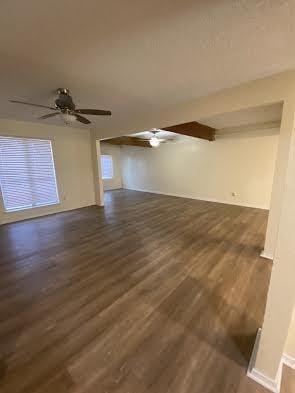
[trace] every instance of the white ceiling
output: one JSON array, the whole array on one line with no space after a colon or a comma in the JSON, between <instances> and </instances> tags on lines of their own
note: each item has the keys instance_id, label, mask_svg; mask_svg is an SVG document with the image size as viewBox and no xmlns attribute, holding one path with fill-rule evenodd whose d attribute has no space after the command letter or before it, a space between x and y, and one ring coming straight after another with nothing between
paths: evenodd
<instances>
[{"instance_id":1,"label":"white ceiling","mask_svg":"<svg viewBox=\"0 0 295 393\"><path fill-rule=\"evenodd\" d=\"M229 136L235 134L249 135L250 134L257 135L257 131L260 134L266 135L279 133L279 128L281 120L283 105L282 103L274 103L274 104L251 108L221 114L205 119L200 120L201 123L216 129L216 136ZM171 138L177 140L187 139L186 136L181 135L163 130L159 130L157 133L157 137L165 139ZM143 131L136 133L130 135L133 136L144 139L149 139L152 135L152 131Z\"/></svg>"},{"instance_id":2,"label":"white ceiling","mask_svg":"<svg viewBox=\"0 0 295 393\"><path fill-rule=\"evenodd\" d=\"M7 99L21 99L43 104L53 104L54 90L59 87L70 87L75 102L79 106L113 110L113 118L94 118L96 127L102 127L112 121L132 117L135 111L145 114L219 90L271 74L295 68L295 58L292 44L295 40L295 0L210 0L206 1L188 0L123 0L86 0L82 2L75 0L52 0L48 2L37 0L2 0L0 18L0 117L34 121L39 116L45 114L46 110L11 104ZM59 119L45 121L49 124L61 124Z\"/></svg>"},{"instance_id":3,"label":"white ceiling","mask_svg":"<svg viewBox=\"0 0 295 393\"><path fill-rule=\"evenodd\" d=\"M239 129L240 127L253 125L266 125L266 127L268 123L280 123L282 114L282 103L273 103L275 104L245 109L238 111L220 114L215 116L208 119L201 119L200 122L204 124L214 128L218 130L222 129L235 128Z\"/></svg>"}]
</instances>

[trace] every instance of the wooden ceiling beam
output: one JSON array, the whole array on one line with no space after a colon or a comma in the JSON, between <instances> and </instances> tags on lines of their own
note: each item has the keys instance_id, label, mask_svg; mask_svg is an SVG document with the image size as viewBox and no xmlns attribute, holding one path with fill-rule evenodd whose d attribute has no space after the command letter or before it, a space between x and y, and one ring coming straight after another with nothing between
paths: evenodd
<instances>
[{"instance_id":1,"label":"wooden ceiling beam","mask_svg":"<svg viewBox=\"0 0 295 393\"><path fill-rule=\"evenodd\" d=\"M215 134L216 130L214 128L207 126L195 121L192 122L184 123L168 127L163 127L160 129L179 134L207 140L210 141L214 141L215 139Z\"/></svg>"},{"instance_id":2,"label":"wooden ceiling beam","mask_svg":"<svg viewBox=\"0 0 295 393\"><path fill-rule=\"evenodd\" d=\"M204 139L210 141L215 141L215 134L216 130L213 128L202 124L195 121L191 122L176 125L167 127L163 127L160 129L167 131L179 134L197 138ZM149 148L153 148L148 141L137 137L127 136L118 137L104 140L102 142L111 144L116 145L124 145L142 147Z\"/></svg>"},{"instance_id":3,"label":"wooden ceiling beam","mask_svg":"<svg viewBox=\"0 0 295 393\"><path fill-rule=\"evenodd\" d=\"M140 138L128 136L121 136L123 137L118 137L104 140L101 142L106 143L107 143L115 145L124 145L135 146L139 147L152 148L152 147L149 142Z\"/></svg>"}]
</instances>

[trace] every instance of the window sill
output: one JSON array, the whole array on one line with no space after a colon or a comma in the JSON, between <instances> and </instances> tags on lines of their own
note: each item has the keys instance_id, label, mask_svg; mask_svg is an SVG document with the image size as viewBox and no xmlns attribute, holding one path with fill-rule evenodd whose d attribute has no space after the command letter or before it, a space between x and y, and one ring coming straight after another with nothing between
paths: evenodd
<instances>
[{"instance_id":1,"label":"window sill","mask_svg":"<svg viewBox=\"0 0 295 393\"><path fill-rule=\"evenodd\" d=\"M24 212L36 211L40 209L48 208L49 209L52 207L56 206L61 205L61 204L60 200L59 202L56 202L48 204L43 205L33 206L22 208L11 210L4 210L3 213L4 214L6 215L17 214Z\"/></svg>"}]
</instances>

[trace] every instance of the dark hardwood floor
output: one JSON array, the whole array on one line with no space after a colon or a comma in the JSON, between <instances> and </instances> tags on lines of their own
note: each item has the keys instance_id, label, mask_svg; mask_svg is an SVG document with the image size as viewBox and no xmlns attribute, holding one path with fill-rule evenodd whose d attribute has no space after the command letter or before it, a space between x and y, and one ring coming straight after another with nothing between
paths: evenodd
<instances>
[{"instance_id":1,"label":"dark hardwood floor","mask_svg":"<svg viewBox=\"0 0 295 393\"><path fill-rule=\"evenodd\" d=\"M267 391L246 378L245 374L256 332L262 323L271 264L259 256L263 243L267 217L267 211L131 191L118 190L106 193L105 208L92 207L7 225L0 226L0 392L5 393L191 393L250 393Z\"/></svg>"}]
</instances>

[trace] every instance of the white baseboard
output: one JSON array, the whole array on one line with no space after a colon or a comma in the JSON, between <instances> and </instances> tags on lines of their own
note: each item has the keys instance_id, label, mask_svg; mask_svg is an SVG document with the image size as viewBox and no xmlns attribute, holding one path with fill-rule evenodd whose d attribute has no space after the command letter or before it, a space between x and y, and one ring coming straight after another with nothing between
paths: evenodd
<instances>
[{"instance_id":1,"label":"white baseboard","mask_svg":"<svg viewBox=\"0 0 295 393\"><path fill-rule=\"evenodd\" d=\"M281 380L282 374L282 362L280 362L279 371L278 369L277 375L275 379L272 379L265 375L259 371L254 367L261 335L261 328L260 328L257 333L257 334L251 357L247 373L247 376L256 382L263 386L270 391L274 393L280 393Z\"/></svg>"},{"instance_id":2,"label":"white baseboard","mask_svg":"<svg viewBox=\"0 0 295 393\"><path fill-rule=\"evenodd\" d=\"M254 368L251 370L252 371L247 373L247 376L270 391L271 392L276 393L280 393L282 371L277 372L280 374L280 378L276 378L276 380L271 379L264 375ZM282 367L282 363L281 362L280 368Z\"/></svg>"},{"instance_id":3,"label":"white baseboard","mask_svg":"<svg viewBox=\"0 0 295 393\"><path fill-rule=\"evenodd\" d=\"M134 191L145 192L155 194L165 195L170 196L179 197L189 199L199 200L204 201L218 203L226 204L231 205L247 207L261 209L265 210L269 210L269 207L250 204L244 203L239 203L232 201L202 197L193 195L185 194L173 193L163 192L155 190L152 190L140 188L129 188L125 186L122 187L125 189Z\"/></svg>"},{"instance_id":4,"label":"white baseboard","mask_svg":"<svg viewBox=\"0 0 295 393\"><path fill-rule=\"evenodd\" d=\"M292 357L286 354L283 354L283 363L287 366L295 370L295 358Z\"/></svg>"},{"instance_id":5,"label":"white baseboard","mask_svg":"<svg viewBox=\"0 0 295 393\"><path fill-rule=\"evenodd\" d=\"M260 339L261 335L261 327L257 333L257 334L251 357L247 373L247 376L256 382L263 386L270 391L274 393L280 393L282 374L284 364L289 367L295 370L295 358L292 357L286 354L283 354L279 367L277 374L275 379L272 379L257 370L254 366L257 354Z\"/></svg>"},{"instance_id":6,"label":"white baseboard","mask_svg":"<svg viewBox=\"0 0 295 393\"><path fill-rule=\"evenodd\" d=\"M266 259L274 261L273 260L273 256L272 254L267 252L264 250L263 250L260 255L261 257Z\"/></svg>"}]
</instances>

